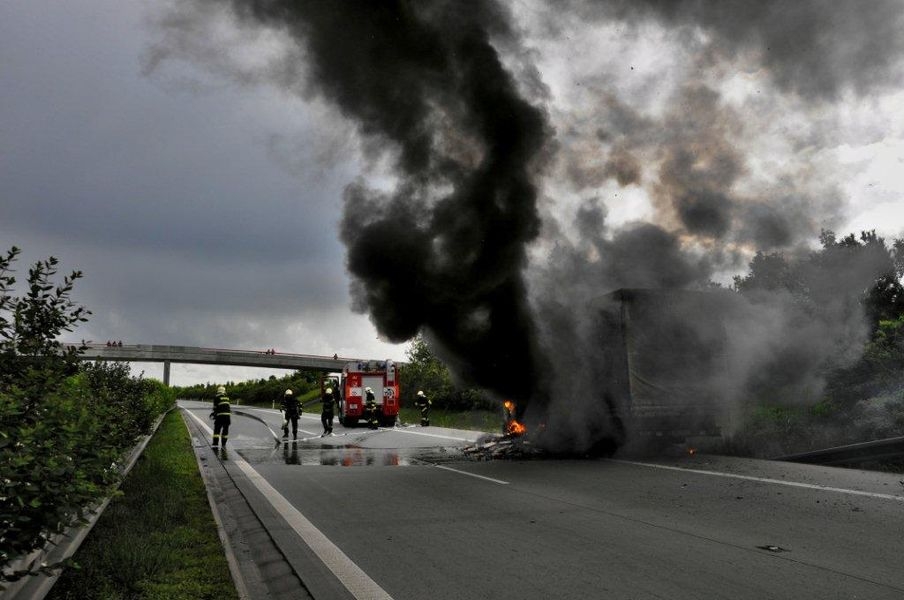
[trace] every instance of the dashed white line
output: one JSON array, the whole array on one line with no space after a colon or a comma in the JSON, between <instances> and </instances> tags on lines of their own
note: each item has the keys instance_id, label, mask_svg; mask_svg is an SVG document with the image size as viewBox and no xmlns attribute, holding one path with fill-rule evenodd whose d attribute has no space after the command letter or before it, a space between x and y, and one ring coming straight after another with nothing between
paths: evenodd
<instances>
[{"instance_id":1,"label":"dashed white line","mask_svg":"<svg viewBox=\"0 0 904 600\"><path fill-rule=\"evenodd\" d=\"M752 476L729 473L656 464L615 459L609 459L613 462L676 471L693 473L766 483L831 492L904 502L904 496L871 492L813 484Z\"/></svg>"},{"instance_id":2,"label":"dashed white line","mask_svg":"<svg viewBox=\"0 0 904 600\"><path fill-rule=\"evenodd\" d=\"M436 468L484 480L492 482L503 485L508 485L509 482L484 476L455 469L446 466L433 464L434 463L425 463L430 464Z\"/></svg>"}]
</instances>

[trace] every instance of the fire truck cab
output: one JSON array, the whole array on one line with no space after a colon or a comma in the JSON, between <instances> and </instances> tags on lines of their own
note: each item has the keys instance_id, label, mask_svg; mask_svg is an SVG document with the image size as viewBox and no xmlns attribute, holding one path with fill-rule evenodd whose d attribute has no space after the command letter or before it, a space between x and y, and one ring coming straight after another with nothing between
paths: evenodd
<instances>
[{"instance_id":1,"label":"fire truck cab","mask_svg":"<svg viewBox=\"0 0 904 600\"><path fill-rule=\"evenodd\" d=\"M398 367L390 360L383 361L355 361L346 363L341 374L340 396L338 410L339 423L346 427L353 427L364 416L365 388L369 387L373 389L380 426L391 427L395 424L400 407L399 378Z\"/></svg>"}]
</instances>

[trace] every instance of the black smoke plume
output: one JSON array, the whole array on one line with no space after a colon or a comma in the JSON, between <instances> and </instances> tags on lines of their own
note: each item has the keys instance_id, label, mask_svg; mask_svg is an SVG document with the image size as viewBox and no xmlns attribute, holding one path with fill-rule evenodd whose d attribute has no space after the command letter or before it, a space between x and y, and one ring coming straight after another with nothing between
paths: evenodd
<instances>
[{"instance_id":1,"label":"black smoke plume","mask_svg":"<svg viewBox=\"0 0 904 600\"><path fill-rule=\"evenodd\" d=\"M534 174L541 165L548 129L544 113L520 97L513 76L504 68L493 42L514 37L507 11L497 3L421 2L268 2L236 2L237 13L266 25L287 29L305 53L310 87L338 106L344 115L358 123L372 148L377 144L393 155L396 180L392 191L375 190L360 182L347 187L341 236L348 248L348 268L354 279L352 290L356 305L369 313L379 332L391 341L403 342L423 330L464 380L522 402L543 397L533 379L538 359L523 274L527 244L536 238L540 230Z\"/></svg>"}]
</instances>

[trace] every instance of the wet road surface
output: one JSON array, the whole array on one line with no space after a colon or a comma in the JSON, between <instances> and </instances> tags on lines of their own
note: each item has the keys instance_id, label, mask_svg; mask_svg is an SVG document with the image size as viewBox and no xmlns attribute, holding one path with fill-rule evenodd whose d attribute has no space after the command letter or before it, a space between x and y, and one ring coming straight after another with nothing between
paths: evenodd
<instances>
[{"instance_id":1,"label":"wet road surface","mask_svg":"<svg viewBox=\"0 0 904 600\"><path fill-rule=\"evenodd\" d=\"M633 599L762 598L879 599L904 598L904 576L899 561L904 552L904 486L895 475L785 463L707 456L655 461L583 460L473 461L461 451L481 433L418 427L375 431L335 427L335 437L320 438L319 415L304 416L297 444L274 439L282 425L278 411L238 409L250 416L234 416L226 465L249 482L260 481L264 491L246 494L279 516L267 518L312 597L319 598L629 598ZM179 403L205 421L207 405Z\"/></svg>"}]
</instances>

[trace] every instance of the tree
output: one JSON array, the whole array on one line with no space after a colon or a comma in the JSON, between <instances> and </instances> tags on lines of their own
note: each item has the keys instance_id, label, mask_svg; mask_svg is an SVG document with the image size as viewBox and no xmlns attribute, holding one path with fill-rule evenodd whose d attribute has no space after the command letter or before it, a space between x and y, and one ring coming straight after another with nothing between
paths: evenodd
<instances>
[{"instance_id":1,"label":"tree","mask_svg":"<svg viewBox=\"0 0 904 600\"><path fill-rule=\"evenodd\" d=\"M770 291L785 290L793 294L799 295L805 292L803 284L798 273L787 261L782 253L765 254L758 251L749 264L749 274L743 277L739 276L734 276L734 285L737 290L743 292L750 292L754 290L761 290Z\"/></svg>"},{"instance_id":2,"label":"tree","mask_svg":"<svg viewBox=\"0 0 904 600\"><path fill-rule=\"evenodd\" d=\"M406 353L408 361L403 374L402 400L409 404L413 403L417 391L422 390L430 397L435 404L441 404L452 395L454 388L450 373L443 363L434 355L423 336L419 333L411 342L410 346Z\"/></svg>"},{"instance_id":3,"label":"tree","mask_svg":"<svg viewBox=\"0 0 904 600\"><path fill-rule=\"evenodd\" d=\"M845 287L856 295L866 314L873 333L878 330L880 321L897 319L904 311L904 289L900 282L902 240L896 240L890 249L884 239L878 236L874 230L861 232L859 238L852 233L838 241L833 232L824 230L820 237L822 249L812 255L805 269L804 278L809 281L808 285L811 298L818 305L832 302Z\"/></svg>"},{"instance_id":4,"label":"tree","mask_svg":"<svg viewBox=\"0 0 904 600\"><path fill-rule=\"evenodd\" d=\"M25 296L13 297L13 265L21 251L13 246L0 260L0 531L0 566L4 567L12 560L44 545L50 535L60 532L81 518L89 502L96 498L97 487L106 483L102 477L85 477L83 459L89 462L91 456L105 463L101 469L110 465L110 454L83 446L97 426L85 407L76 402L67 388L67 378L78 371L77 359L81 348L64 346L57 338L63 331L70 331L90 313L70 300L69 295L81 273L75 270L58 285L52 283L59 262L53 257L37 263L29 270Z\"/></svg>"},{"instance_id":5,"label":"tree","mask_svg":"<svg viewBox=\"0 0 904 600\"><path fill-rule=\"evenodd\" d=\"M57 272L58 260L53 257L38 262L29 270L26 296L16 298L10 294L15 283L12 266L21 251L14 246L0 260L0 390L8 390L14 385L26 392L25 416L28 417L38 401L44 394L60 385L62 379L77 372L78 357L83 348L76 346L64 346L58 339L63 332L71 332L78 323L87 321L90 311L73 303L69 297L75 281L83 276L80 271L74 271L58 285L51 283Z\"/></svg>"},{"instance_id":6,"label":"tree","mask_svg":"<svg viewBox=\"0 0 904 600\"><path fill-rule=\"evenodd\" d=\"M433 352L423 335L419 333L412 341L406 353L408 362L402 374L402 402L412 406L417 391L422 390L431 400L435 408L457 410L487 409L492 410L498 406L480 389L457 386L448 368Z\"/></svg>"},{"instance_id":7,"label":"tree","mask_svg":"<svg viewBox=\"0 0 904 600\"><path fill-rule=\"evenodd\" d=\"M859 237L852 233L840 239L831 230L823 230L819 237L821 248L798 260L789 262L782 253L765 254L758 251L749 264L748 275L734 277L734 288L742 293L786 291L791 294L800 305L806 306L810 312L820 311L825 307L847 302L862 306L873 332L877 332L880 321L894 320L904 313L904 290L899 279L904 273L904 240L896 239L891 247L873 231L860 232Z\"/></svg>"}]
</instances>

